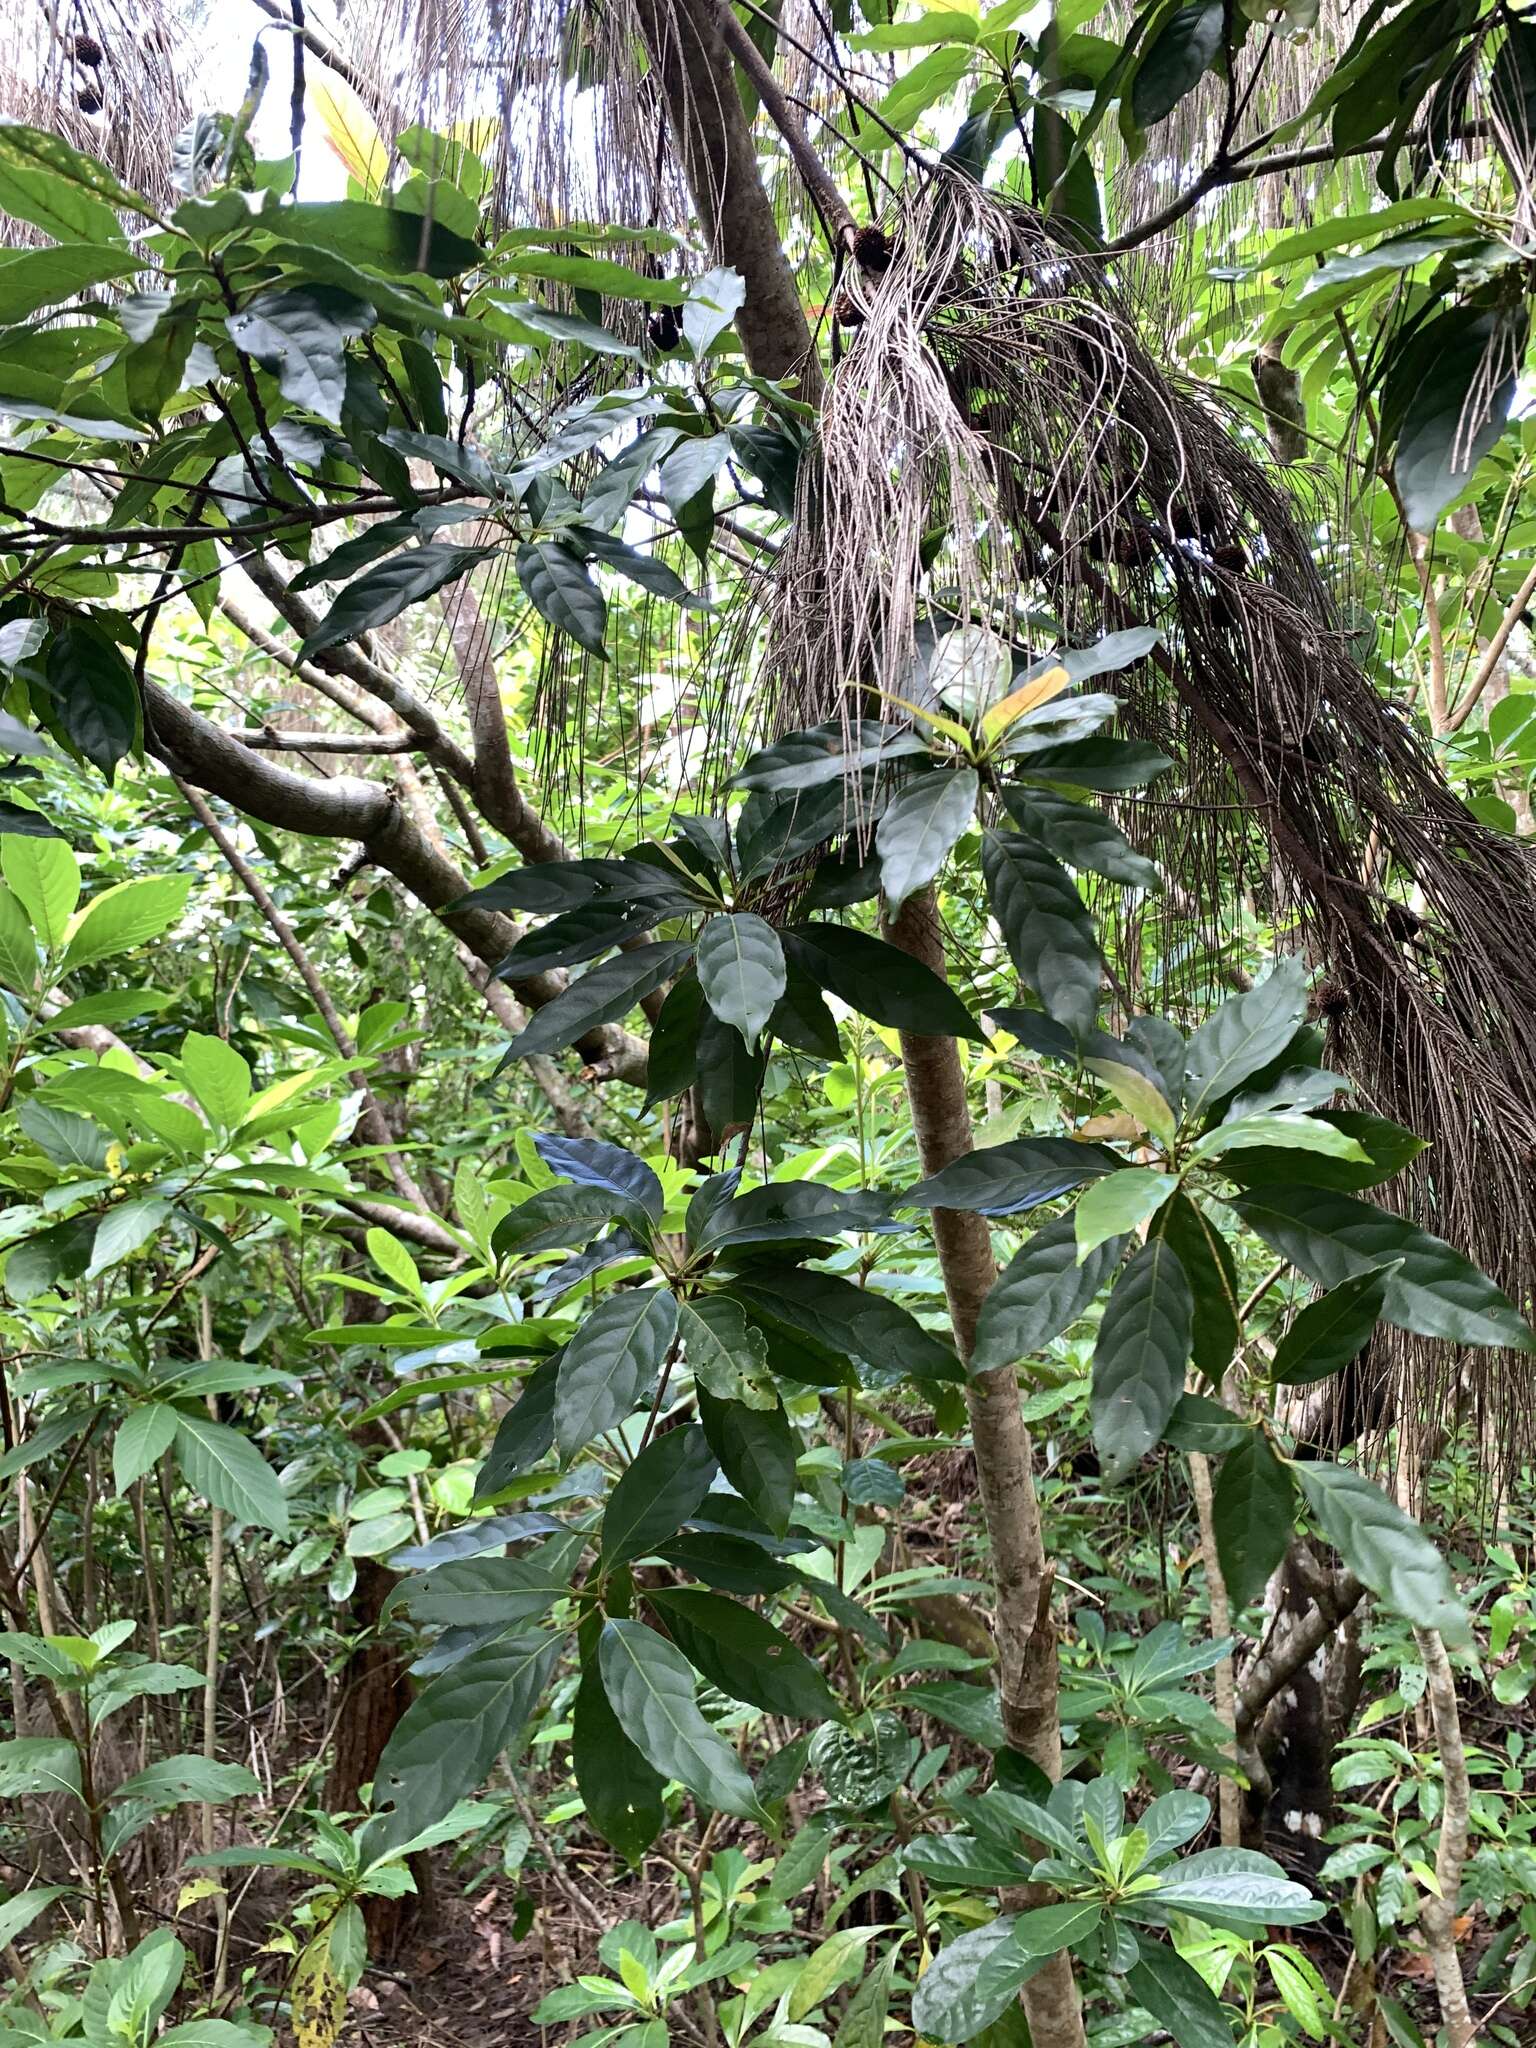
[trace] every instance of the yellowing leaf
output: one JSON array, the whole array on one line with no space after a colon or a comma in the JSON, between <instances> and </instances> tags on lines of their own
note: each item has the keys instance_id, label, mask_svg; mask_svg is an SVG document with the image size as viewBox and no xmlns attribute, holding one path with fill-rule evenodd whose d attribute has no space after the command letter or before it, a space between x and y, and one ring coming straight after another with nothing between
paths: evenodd
<instances>
[{"instance_id":1,"label":"yellowing leaf","mask_svg":"<svg viewBox=\"0 0 1536 2048\"><path fill-rule=\"evenodd\" d=\"M1140 1134L1142 1127L1135 1118L1123 1113L1098 1115L1087 1120L1071 1134L1081 1141L1116 1140L1126 1141L1134 1139Z\"/></svg>"},{"instance_id":2,"label":"yellowing leaf","mask_svg":"<svg viewBox=\"0 0 1536 2048\"><path fill-rule=\"evenodd\" d=\"M987 712L982 721L983 737L990 741L1002 736L1017 720L1057 696L1070 685L1072 679L1066 667L1057 664L1033 679L1022 684Z\"/></svg>"},{"instance_id":3,"label":"yellowing leaf","mask_svg":"<svg viewBox=\"0 0 1536 2048\"><path fill-rule=\"evenodd\" d=\"M969 755L971 747L971 736L968 730L957 722L913 703L893 693L880 692L882 698L904 710L954 741Z\"/></svg>"},{"instance_id":4,"label":"yellowing leaf","mask_svg":"<svg viewBox=\"0 0 1536 2048\"><path fill-rule=\"evenodd\" d=\"M176 1908L178 1914L190 1906L212 1897L222 1896L225 1888L218 1880L210 1876L202 1876L188 1880L179 1889Z\"/></svg>"},{"instance_id":5,"label":"yellowing leaf","mask_svg":"<svg viewBox=\"0 0 1536 2048\"><path fill-rule=\"evenodd\" d=\"M309 87L309 104L319 115L328 146L370 198L376 197L383 191L388 172L389 154L377 126L360 96L342 81L332 76Z\"/></svg>"},{"instance_id":6,"label":"yellowing leaf","mask_svg":"<svg viewBox=\"0 0 1536 2048\"><path fill-rule=\"evenodd\" d=\"M291 1990L292 2025L298 2048L333 2048L346 2020L346 1991L334 1969L330 1954L330 1928L309 1943L295 1968Z\"/></svg>"}]
</instances>

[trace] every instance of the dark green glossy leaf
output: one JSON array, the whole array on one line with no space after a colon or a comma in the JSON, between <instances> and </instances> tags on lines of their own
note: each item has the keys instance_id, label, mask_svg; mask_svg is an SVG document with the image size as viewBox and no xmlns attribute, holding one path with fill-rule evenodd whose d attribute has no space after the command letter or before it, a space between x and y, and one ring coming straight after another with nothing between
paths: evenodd
<instances>
[{"instance_id":1,"label":"dark green glossy leaf","mask_svg":"<svg viewBox=\"0 0 1536 2048\"><path fill-rule=\"evenodd\" d=\"M612 1192L628 1199L654 1221L660 1222L666 1203L661 1183L652 1167L622 1146L600 1140L540 1133L533 1142L545 1164L574 1183Z\"/></svg>"},{"instance_id":2,"label":"dark green glossy leaf","mask_svg":"<svg viewBox=\"0 0 1536 2048\"><path fill-rule=\"evenodd\" d=\"M562 1459L568 1462L595 1437L626 1419L643 1393L653 1386L677 1330L677 1302L666 1289L625 1289L603 1299L588 1313L561 1355L555 1402L556 1439Z\"/></svg>"},{"instance_id":3,"label":"dark green glossy leaf","mask_svg":"<svg viewBox=\"0 0 1536 2048\"><path fill-rule=\"evenodd\" d=\"M717 1208L695 1237L698 1247L718 1253L732 1247L778 1243L793 1244L811 1240L833 1240L847 1232L877 1232L890 1235L909 1226L896 1225L890 1217L888 1198L875 1190L842 1190L804 1181L772 1183L750 1191Z\"/></svg>"},{"instance_id":4,"label":"dark green glossy leaf","mask_svg":"<svg viewBox=\"0 0 1536 2048\"><path fill-rule=\"evenodd\" d=\"M1014 1366L1038 1354L1085 1312L1124 1252L1124 1240L1112 1239L1100 1244L1079 1266L1074 1219L1070 1213L1045 1224L1028 1239L990 1289L979 1316L970 1368L973 1373Z\"/></svg>"},{"instance_id":5,"label":"dark green glossy leaf","mask_svg":"<svg viewBox=\"0 0 1536 2048\"><path fill-rule=\"evenodd\" d=\"M1162 880L1156 864L1135 852L1118 828L1098 810L1078 803L1051 789L1015 785L1004 789L1004 802L1019 831L1044 845L1056 858L1070 868L1089 871L1139 888L1157 888Z\"/></svg>"},{"instance_id":6,"label":"dark green glossy leaf","mask_svg":"<svg viewBox=\"0 0 1536 2048\"><path fill-rule=\"evenodd\" d=\"M697 1425L686 1425L656 1437L633 1461L617 1483L605 1511L600 1535L601 1563L606 1568L645 1554L674 1534L691 1515L707 1492L718 1467L704 1431Z\"/></svg>"},{"instance_id":7,"label":"dark green glossy leaf","mask_svg":"<svg viewBox=\"0 0 1536 2048\"><path fill-rule=\"evenodd\" d=\"M494 969L496 978L516 982L548 971L568 969L617 948L622 941L646 931L654 918L648 905L604 898L563 912L538 929L526 933Z\"/></svg>"},{"instance_id":8,"label":"dark green glossy leaf","mask_svg":"<svg viewBox=\"0 0 1536 2048\"><path fill-rule=\"evenodd\" d=\"M632 1621L610 1619L604 1624L599 1649L601 1674L608 1699L624 1732L657 1771L682 1783L706 1806L749 1819L759 1819L760 1811L751 1782L733 1751L697 1710L693 1673L681 1653L652 1630Z\"/></svg>"},{"instance_id":9,"label":"dark green glossy leaf","mask_svg":"<svg viewBox=\"0 0 1536 2048\"><path fill-rule=\"evenodd\" d=\"M1213 1522L1220 1568L1235 1611L1256 1602L1286 1552L1294 1517L1294 1494L1290 1470L1276 1455L1263 1431L1255 1429L1224 1458L1213 1497Z\"/></svg>"},{"instance_id":10,"label":"dark green glossy leaf","mask_svg":"<svg viewBox=\"0 0 1536 2048\"><path fill-rule=\"evenodd\" d=\"M702 1427L728 1481L771 1530L782 1535L787 1528L796 1488L797 1435L782 1407L752 1408L737 1400L722 1400L701 1386L696 1393Z\"/></svg>"},{"instance_id":11,"label":"dark green glossy leaf","mask_svg":"<svg viewBox=\"0 0 1536 2048\"><path fill-rule=\"evenodd\" d=\"M1138 128L1149 128L1165 118L1198 83L1221 49L1224 12L1221 0L1194 0L1169 16L1147 46L1136 69L1130 96L1131 113Z\"/></svg>"},{"instance_id":12,"label":"dark green glossy leaf","mask_svg":"<svg viewBox=\"0 0 1536 2048\"><path fill-rule=\"evenodd\" d=\"M114 641L84 620L72 619L56 627L46 646L46 681L59 724L73 745L111 782L118 762L142 744L142 721L138 691L132 671Z\"/></svg>"},{"instance_id":13,"label":"dark green glossy leaf","mask_svg":"<svg viewBox=\"0 0 1536 2048\"><path fill-rule=\"evenodd\" d=\"M648 1062L646 1106L683 1096L697 1081L700 1033L707 1009L698 976L691 969L680 975L667 994L652 1031Z\"/></svg>"},{"instance_id":14,"label":"dark green glossy leaf","mask_svg":"<svg viewBox=\"0 0 1536 2048\"><path fill-rule=\"evenodd\" d=\"M1147 743L1100 735L1050 746L1032 753L1023 765L1021 779L1109 793L1119 793L1141 787L1173 766L1172 759Z\"/></svg>"},{"instance_id":15,"label":"dark green glossy leaf","mask_svg":"<svg viewBox=\"0 0 1536 2048\"><path fill-rule=\"evenodd\" d=\"M1187 1112L1191 1117L1207 1115L1287 1047L1306 1017L1306 972L1299 957L1279 959L1263 982L1221 1005L1193 1034L1187 1046L1185 1095Z\"/></svg>"},{"instance_id":16,"label":"dark green glossy leaf","mask_svg":"<svg viewBox=\"0 0 1536 2048\"><path fill-rule=\"evenodd\" d=\"M949 1346L923 1329L905 1309L888 1297L816 1268L790 1267L770 1270L753 1268L733 1280L729 1292L761 1317L778 1322L879 1369L897 1371L915 1378L959 1379L960 1365Z\"/></svg>"},{"instance_id":17,"label":"dark green glossy leaf","mask_svg":"<svg viewBox=\"0 0 1536 2048\"><path fill-rule=\"evenodd\" d=\"M327 285L305 285L258 292L240 311L227 315L224 325L237 348L255 358L276 380L286 400L339 426L346 387L345 343L366 333L376 322L372 307L348 293Z\"/></svg>"},{"instance_id":18,"label":"dark green glossy leaf","mask_svg":"<svg viewBox=\"0 0 1536 2048\"><path fill-rule=\"evenodd\" d=\"M539 1011L505 1050L499 1067L532 1054L555 1051L572 1044L597 1026L622 1019L637 1003L685 965L693 950L690 942L670 941L638 946L590 970Z\"/></svg>"},{"instance_id":19,"label":"dark green glossy leaf","mask_svg":"<svg viewBox=\"0 0 1536 2048\"><path fill-rule=\"evenodd\" d=\"M1061 865L1036 842L1021 835L989 831L983 838L982 861L989 899L1021 979L1034 991L1049 1014L1081 1037L1092 1031L1098 1007L1103 967L1093 920L1076 887Z\"/></svg>"},{"instance_id":20,"label":"dark green glossy leaf","mask_svg":"<svg viewBox=\"0 0 1536 2048\"><path fill-rule=\"evenodd\" d=\"M1224 2007L1197 1972L1169 1946L1138 1937L1140 1959L1126 1975L1129 1992L1181 2048L1232 2048L1233 2032Z\"/></svg>"},{"instance_id":21,"label":"dark green glossy leaf","mask_svg":"<svg viewBox=\"0 0 1536 2048\"><path fill-rule=\"evenodd\" d=\"M1046 1137L1011 1141L967 1154L897 1198L897 1207L971 1209L992 1217L1016 1214L1038 1206L1086 1182L1121 1169L1124 1161L1104 1147L1067 1139Z\"/></svg>"},{"instance_id":22,"label":"dark green glossy leaf","mask_svg":"<svg viewBox=\"0 0 1536 2048\"><path fill-rule=\"evenodd\" d=\"M461 547L434 542L408 549L373 567L341 590L319 626L305 640L300 650L303 659L385 624L496 553L492 548Z\"/></svg>"},{"instance_id":23,"label":"dark green glossy leaf","mask_svg":"<svg viewBox=\"0 0 1536 2048\"><path fill-rule=\"evenodd\" d=\"M1276 1182L1293 1182L1303 1170L1309 1185L1345 1192L1359 1191L1390 1180L1425 1149L1424 1141L1397 1124L1362 1111L1324 1109L1312 1112L1312 1117L1353 1138L1368 1155L1368 1162L1312 1153L1300 1160L1295 1149L1279 1147L1246 1148L1223 1159L1221 1170L1227 1177L1246 1186L1266 1186Z\"/></svg>"},{"instance_id":24,"label":"dark green glossy leaf","mask_svg":"<svg viewBox=\"0 0 1536 2048\"><path fill-rule=\"evenodd\" d=\"M1301 1461L1291 1468L1320 1531L1364 1584L1416 1627L1435 1629L1453 1648L1471 1641L1470 1622L1446 1563L1422 1529L1358 1471L1330 1463Z\"/></svg>"},{"instance_id":25,"label":"dark green glossy leaf","mask_svg":"<svg viewBox=\"0 0 1536 2048\"><path fill-rule=\"evenodd\" d=\"M625 1734L608 1700L596 1659L585 1667L574 1704L571 1747L573 1771L593 1829L634 1868L665 1824L664 1781Z\"/></svg>"},{"instance_id":26,"label":"dark green glossy leaf","mask_svg":"<svg viewBox=\"0 0 1536 2048\"><path fill-rule=\"evenodd\" d=\"M709 1592L665 1587L648 1596L678 1647L711 1684L727 1695L792 1718L819 1721L840 1719L840 1710L820 1671L787 1637L754 1610Z\"/></svg>"},{"instance_id":27,"label":"dark green glossy leaf","mask_svg":"<svg viewBox=\"0 0 1536 2048\"><path fill-rule=\"evenodd\" d=\"M1216 1456L1234 1449L1245 1440L1252 1426L1250 1422L1207 1396L1184 1393L1175 1404L1163 1433L1163 1440L1178 1450Z\"/></svg>"},{"instance_id":28,"label":"dark green glossy leaf","mask_svg":"<svg viewBox=\"0 0 1536 2048\"><path fill-rule=\"evenodd\" d=\"M591 653L603 659L607 614L606 600L588 574L582 558L556 540L523 543L517 551L517 572L521 585L540 615Z\"/></svg>"},{"instance_id":29,"label":"dark green glossy leaf","mask_svg":"<svg viewBox=\"0 0 1536 2048\"><path fill-rule=\"evenodd\" d=\"M949 1036L980 1040L984 1035L956 994L927 967L896 947L864 933L819 921L793 927L781 934L788 962L800 968L818 987L839 997L860 1013L890 1028L931 1036Z\"/></svg>"},{"instance_id":30,"label":"dark green glossy leaf","mask_svg":"<svg viewBox=\"0 0 1536 2048\"><path fill-rule=\"evenodd\" d=\"M1393 1213L1343 1195L1299 1185L1279 1185L1234 1198L1233 1207L1264 1241L1317 1283L1330 1289L1361 1272L1392 1262L1396 1267L1387 1280L1382 1315L1387 1322L1422 1335L1470 1345L1530 1351L1536 1348L1529 1326L1492 1282L1450 1246Z\"/></svg>"},{"instance_id":31,"label":"dark green glossy leaf","mask_svg":"<svg viewBox=\"0 0 1536 2048\"><path fill-rule=\"evenodd\" d=\"M728 1139L748 1126L756 1115L766 1068L766 1052L749 1048L737 1029L716 1017L706 1004L700 1018L697 1047L699 1101L716 1150Z\"/></svg>"},{"instance_id":32,"label":"dark green glossy leaf","mask_svg":"<svg viewBox=\"0 0 1536 2048\"><path fill-rule=\"evenodd\" d=\"M1386 1289L1394 1268L1389 1265L1364 1270L1345 1280L1295 1315L1278 1344L1270 1367L1270 1378L1279 1385L1306 1385L1341 1370L1362 1350L1383 1313Z\"/></svg>"},{"instance_id":33,"label":"dark green glossy leaf","mask_svg":"<svg viewBox=\"0 0 1536 2048\"><path fill-rule=\"evenodd\" d=\"M1192 1347L1193 1307L1189 1284L1176 1254L1164 1240L1152 1239L1139 1251L1118 1279L1104 1311L1094 1356L1091 1401L1094 1439L1108 1483L1114 1483L1158 1442L1181 1394Z\"/></svg>"},{"instance_id":34,"label":"dark green glossy leaf","mask_svg":"<svg viewBox=\"0 0 1536 2048\"><path fill-rule=\"evenodd\" d=\"M897 759L927 754L927 743L909 730L858 720L850 726L835 722L791 732L749 758L733 779L734 786L769 793L800 793L828 782L849 783L860 770Z\"/></svg>"},{"instance_id":35,"label":"dark green glossy leaf","mask_svg":"<svg viewBox=\"0 0 1536 2048\"><path fill-rule=\"evenodd\" d=\"M738 1031L749 1046L756 1046L787 984L783 950L776 932L765 920L747 911L709 918L697 941L696 968L705 998L715 1016Z\"/></svg>"},{"instance_id":36,"label":"dark green glossy leaf","mask_svg":"<svg viewBox=\"0 0 1536 2048\"><path fill-rule=\"evenodd\" d=\"M954 845L973 820L979 789L979 779L972 768L933 771L915 776L886 807L875 833L888 916L896 916L907 899L936 878Z\"/></svg>"},{"instance_id":37,"label":"dark green glossy leaf","mask_svg":"<svg viewBox=\"0 0 1536 2048\"><path fill-rule=\"evenodd\" d=\"M1191 1289L1193 1313L1193 1363L1205 1378L1218 1387L1235 1353L1240 1333L1238 1279L1233 1252L1206 1212L1183 1192L1175 1194L1153 1222L1153 1233L1165 1239L1177 1254Z\"/></svg>"},{"instance_id":38,"label":"dark green glossy leaf","mask_svg":"<svg viewBox=\"0 0 1536 2048\"><path fill-rule=\"evenodd\" d=\"M369 1824L368 1838L373 1854L408 1840L442 1818L462 1796L478 1788L534 1709L559 1653L560 1639L541 1632L503 1638L472 1652L454 1666L431 1680L406 1711L389 1738L375 1776L374 1799L378 1817Z\"/></svg>"},{"instance_id":39,"label":"dark green glossy leaf","mask_svg":"<svg viewBox=\"0 0 1536 2048\"><path fill-rule=\"evenodd\" d=\"M769 1028L773 1036L787 1045L829 1062L839 1061L842 1052L837 1023L820 992L803 972L786 962L786 987L770 1018Z\"/></svg>"},{"instance_id":40,"label":"dark green glossy leaf","mask_svg":"<svg viewBox=\"0 0 1536 2048\"><path fill-rule=\"evenodd\" d=\"M1516 367L1524 348L1525 315L1500 308L1454 305L1390 343L1381 401L1382 438L1395 443L1393 473L1407 519L1415 531L1432 532L1445 508L1463 491L1479 462L1504 432L1516 386ZM1492 360L1506 369L1498 384L1484 391L1485 366Z\"/></svg>"}]
</instances>

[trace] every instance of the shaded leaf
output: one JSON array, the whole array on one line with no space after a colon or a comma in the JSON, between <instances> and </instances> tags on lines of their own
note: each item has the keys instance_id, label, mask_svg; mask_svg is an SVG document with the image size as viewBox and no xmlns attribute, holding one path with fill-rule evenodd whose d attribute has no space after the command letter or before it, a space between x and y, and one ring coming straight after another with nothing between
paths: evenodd
<instances>
[{"instance_id":1,"label":"shaded leaf","mask_svg":"<svg viewBox=\"0 0 1536 2048\"><path fill-rule=\"evenodd\" d=\"M1176 1254L1164 1239L1153 1239L1139 1251L1117 1281L1105 1309L1094 1354L1091 1399L1094 1438L1107 1481L1113 1483L1158 1442L1181 1393L1192 1346L1192 1301L1188 1281Z\"/></svg>"}]
</instances>

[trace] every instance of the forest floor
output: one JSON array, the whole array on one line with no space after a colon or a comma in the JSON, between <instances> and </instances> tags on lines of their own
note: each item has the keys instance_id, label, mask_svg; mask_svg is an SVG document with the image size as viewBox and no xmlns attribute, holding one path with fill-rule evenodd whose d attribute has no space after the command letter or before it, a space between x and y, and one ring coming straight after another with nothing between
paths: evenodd
<instances>
[{"instance_id":1,"label":"forest floor","mask_svg":"<svg viewBox=\"0 0 1536 2048\"><path fill-rule=\"evenodd\" d=\"M584 1971L600 1968L595 1952L602 1933L623 1918L636 1917L653 1924L671 1917L677 1902L671 1885L614 1869L609 1852L595 1844L590 1855L577 1850L555 1875L547 1871L483 1879L467 1891L448 1859L434 1859L429 1906L417 1926L406 1926L389 1963L370 1967L350 2000L350 2022L344 2041L380 2048L533 2048L549 2039L529 2016L547 1992Z\"/></svg>"}]
</instances>

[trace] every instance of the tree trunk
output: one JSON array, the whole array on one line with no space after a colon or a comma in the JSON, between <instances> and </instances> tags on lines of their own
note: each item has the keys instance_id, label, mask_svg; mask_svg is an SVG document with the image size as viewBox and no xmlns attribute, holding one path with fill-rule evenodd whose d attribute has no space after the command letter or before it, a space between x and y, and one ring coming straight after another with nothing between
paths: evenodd
<instances>
[{"instance_id":1,"label":"tree trunk","mask_svg":"<svg viewBox=\"0 0 1536 2048\"><path fill-rule=\"evenodd\" d=\"M331 1812L356 1811L362 1787L373 1780L388 1740L410 1704L412 1695L406 1668L394 1643L378 1629L385 1602L396 1581L394 1575L374 1557L357 1560L357 1579L349 1604L348 1627L356 1642L341 1673L342 1707L326 1796ZM371 1953L384 1960L393 1955L421 1907L422 1859L411 1858L419 1895L365 1898L361 1903Z\"/></svg>"},{"instance_id":2,"label":"tree trunk","mask_svg":"<svg viewBox=\"0 0 1536 2048\"><path fill-rule=\"evenodd\" d=\"M1033 1480L1032 1451L1014 1369L998 1368L968 1378L967 1398L982 1504L991 1547L1003 1724L1009 1745L1056 1781L1061 1765L1056 1639L1049 1612L1053 1571L1046 1558ZM973 1132L959 1052L955 1040L903 1033L901 1042L907 1089L923 1172L930 1176L973 1149ZM980 1308L997 1274L988 1224L975 1212L935 1209L931 1218L957 1344L964 1360L971 1355ZM1084 2048L1085 2032L1070 1956L1063 1950L1024 1987L1023 1997L1034 2048ZM912 897L886 929L888 939L945 979L947 970L934 893L929 888Z\"/></svg>"}]
</instances>

